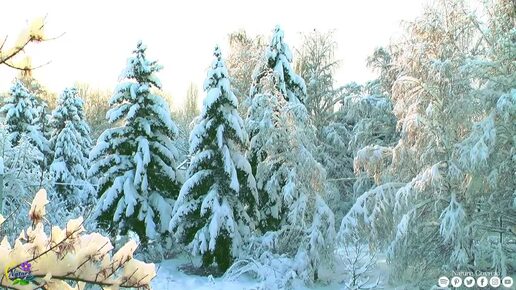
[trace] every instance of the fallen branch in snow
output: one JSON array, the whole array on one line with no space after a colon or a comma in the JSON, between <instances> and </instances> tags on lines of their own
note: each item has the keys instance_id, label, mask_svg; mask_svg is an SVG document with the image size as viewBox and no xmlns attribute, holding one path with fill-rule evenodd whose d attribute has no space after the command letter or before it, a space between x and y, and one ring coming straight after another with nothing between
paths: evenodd
<instances>
[{"instance_id":1,"label":"fallen branch in snow","mask_svg":"<svg viewBox=\"0 0 516 290\"><path fill-rule=\"evenodd\" d=\"M155 265L142 262L133 258L133 254L137 247L136 241L129 241L111 257L110 253L114 249L109 239L97 233L84 234L83 219L81 218L70 220L65 229L53 226L49 237L45 234L42 222L45 214L45 206L48 202L45 190L40 190L32 202L29 217L33 222L33 226L21 232L12 249L5 236L0 245L0 256L7 258L0 260L0 269L6 269L0 279L0 286L10 289L44 289L49 290L56 289L84 289L87 284L97 285L105 289L133 288L144 289L151 289L150 282L156 275ZM23 285L18 284L9 277L9 271L19 268L31 276L30 283ZM76 286L72 288L68 281L73 281ZM0 216L0 227L5 219ZM22 266L29 265L29 271L25 270Z\"/></svg>"}]
</instances>

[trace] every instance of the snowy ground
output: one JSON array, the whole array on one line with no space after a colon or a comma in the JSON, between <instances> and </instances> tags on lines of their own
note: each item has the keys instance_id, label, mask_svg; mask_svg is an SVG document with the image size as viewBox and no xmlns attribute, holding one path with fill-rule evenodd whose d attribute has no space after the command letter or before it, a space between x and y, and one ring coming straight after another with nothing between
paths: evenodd
<instances>
[{"instance_id":1,"label":"snowy ground","mask_svg":"<svg viewBox=\"0 0 516 290\"><path fill-rule=\"evenodd\" d=\"M223 278L215 278L200 276L188 275L178 270L178 266L187 263L187 259L174 259L172 260L167 260L160 264L157 276L152 282L152 286L154 290L169 289L204 290L252 290L257 289L261 284L249 278L243 277L236 281L228 281ZM344 289L342 285L321 286L317 285L311 288L302 287L296 289L305 290L339 290Z\"/></svg>"},{"instance_id":2,"label":"snowy ground","mask_svg":"<svg viewBox=\"0 0 516 290\"><path fill-rule=\"evenodd\" d=\"M188 275L177 269L180 265L188 263L187 258L180 258L163 261L159 266L157 277L152 282L152 286L154 290L169 289L204 290L252 290L259 289L260 283L254 280L250 277L244 277L235 281L229 281L222 278L214 278L202 276ZM304 287L296 287L296 289L303 290L340 290L344 289L344 285L336 283L328 286L316 285L310 288ZM377 274L385 278L388 272L388 267L383 256L380 256L378 260ZM403 290L408 288L403 287L393 288L381 283L378 289L393 290Z\"/></svg>"}]
</instances>

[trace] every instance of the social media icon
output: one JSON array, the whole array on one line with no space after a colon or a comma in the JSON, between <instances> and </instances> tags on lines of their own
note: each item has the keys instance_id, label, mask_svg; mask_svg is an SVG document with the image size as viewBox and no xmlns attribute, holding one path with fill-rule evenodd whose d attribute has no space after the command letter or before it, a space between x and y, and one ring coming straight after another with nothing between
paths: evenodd
<instances>
[{"instance_id":1,"label":"social media icon","mask_svg":"<svg viewBox=\"0 0 516 290\"><path fill-rule=\"evenodd\" d=\"M489 282L490 286L495 287L499 287L501 284L501 279L499 277L493 276L495 277L491 277Z\"/></svg>"},{"instance_id":2,"label":"social media icon","mask_svg":"<svg viewBox=\"0 0 516 290\"><path fill-rule=\"evenodd\" d=\"M448 287L450 282L448 278L444 276L438 279L438 283L439 287Z\"/></svg>"},{"instance_id":3,"label":"social media icon","mask_svg":"<svg viewBox=\"0 0 516 290\"><path fill-rule=\"evenodd\" d=\"M502 284L503 286L508 288L513 286L513 278L511 277L504 277L502 280Z\"/></svg>"},{"instance_id":4,"label":"social media icon","mask_svg":"<svg viewBox=\"0 0 516 290\"><path fill-rule=\"evenodd\" d=\"M462 279L459 277L453 277L451 280L451 285L454 287L458 287L462 286Z\"/></svg>"},{"instance_id":5,"label":"social media icon","mask_svg":"<svg viewBox=\"0 0 516 290\"><path fill-rule=\"evenodd\" d=\"M477 278L477 285L480 287L486 287L488 284L488 279L486 277L482 276Z\"/></svg>"},{"instance_id":6,"label":"social media icon","mask_svg":"<svg viewBox=\"0 0 516 290\"><path fill-rule=\"evenodd\" d=\"M472 277L466 277L464 280L464 285L468 288L472 288L475 284L475 279Z\"/></svg>"}]
</instances>

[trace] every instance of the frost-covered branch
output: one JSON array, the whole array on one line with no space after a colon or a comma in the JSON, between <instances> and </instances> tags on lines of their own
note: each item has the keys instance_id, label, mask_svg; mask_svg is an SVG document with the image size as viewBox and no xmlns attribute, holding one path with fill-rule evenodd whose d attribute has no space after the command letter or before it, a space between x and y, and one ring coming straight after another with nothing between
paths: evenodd
<instances>
[{"instance_id":1,"label":"frost-covered branch","mask_svg":"<svg viewBox=\"0 0 516 290\"><path fill-rule=\"evenodd\" d=\"M5 37L0 47L0 66L2 64L14 69L23 71L32 70L38 67L32 67L27 64L21 65L13 63L12 60L17 56L21 54L24 50L30 43L46 41L44 34L45 18L37 18L30 23L29 27L22 32L12 47L6 47L8 36Z\"/></svg>"},{"instance_id":2,"label":"frost-covered branch","mask_svg":"<svg viewBox=\"0 0 516 290\"><path fill-rule=\"evenodd\" d=\"M97 233L85 234L82 218L70 220L64 229L53 225L50 236L46 235L42 221L45 215L45 206L48 202L45 190L40 190L35 197L29 213L33 226L22 232L12 248L5 236L0 245L0 255L7 258L0 260L1 269L17 270L19 269L26 270L26 265L30 265L30 269L26 272L33 278L31 284L36 289L83 289L87 283L112 288L139 288L150 289L150 282L156 275L154 264L147 264L133 258L133 254L138 245L132 240L121 248L111 257L113 247L108 239ZM27 286L18 285L3 273L0 285L10 289L27 289ZM77 287L72 287L68 281L73 281L77 283ZM0 215L0 221L5 220Z\"/></svg>"}]
</instances>

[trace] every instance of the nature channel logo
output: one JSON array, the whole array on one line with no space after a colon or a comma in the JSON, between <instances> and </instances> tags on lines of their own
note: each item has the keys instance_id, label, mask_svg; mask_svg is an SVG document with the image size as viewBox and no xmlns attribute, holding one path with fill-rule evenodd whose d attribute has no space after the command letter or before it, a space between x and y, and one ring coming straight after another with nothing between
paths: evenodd
<instances>
[{"instance_id":1,"label":"nature channel logo","mask_svg":"<svg viewBox=\"0 0 516 290\"><path fill-rule=\"evenodd\" d=\"M34 277L31 272L31 264L28 262L23 262L17 267L12 268L8 266L5 269L5 275L9 280L13 282L13 285L27 285L33 281Z\"/></svg>"}]
</instances>

